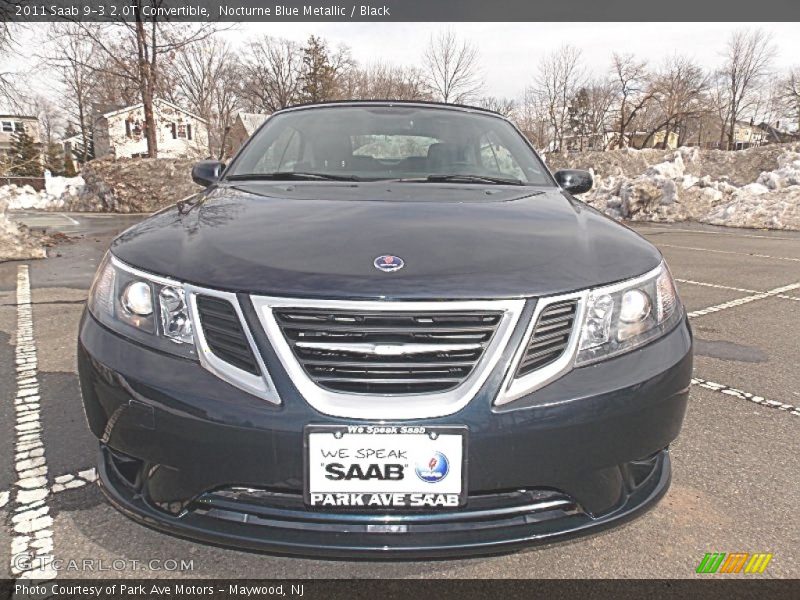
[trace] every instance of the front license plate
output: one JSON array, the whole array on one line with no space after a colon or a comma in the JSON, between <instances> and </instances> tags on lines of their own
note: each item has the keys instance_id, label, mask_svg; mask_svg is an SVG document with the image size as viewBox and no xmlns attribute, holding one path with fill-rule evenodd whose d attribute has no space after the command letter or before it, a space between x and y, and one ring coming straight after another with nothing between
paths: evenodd
<instances>
[{"instance_id":1,"label":"front license plate","mask_svg":"<svg viewBox=\"0 0 800 600\"><path fill-rule=\"evenodd\" d=\"M383 507L400 508L450 509L463 505L466 499L466 460L467 428L462 426L431 427L413 426L367 425L336 426L310 425L305 428L306 475L305 500L308 505L317 507L354 508L374 509Z\"/></svg>"}]
</instances>

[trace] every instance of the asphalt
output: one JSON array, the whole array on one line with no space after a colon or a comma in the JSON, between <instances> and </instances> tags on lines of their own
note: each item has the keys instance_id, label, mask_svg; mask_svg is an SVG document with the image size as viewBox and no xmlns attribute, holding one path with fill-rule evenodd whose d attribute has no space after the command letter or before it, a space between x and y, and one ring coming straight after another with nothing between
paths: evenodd
<instances>
[{"instance_id":1,"label":"asphalt","mask_svg":"<svg viewBox=\"0 0 800 600\"><path fill-rule=\"evenodd\" d=\"M93 468L97 443L86 428L76 373L75 346L78 320L95 269L112 236L138 220L141 216L25 213L14 216L34 228L65 232L74 239L50 249L48 260L0 263L0 577L10 576L13 498L15 482L14 441L16 384L13 370L17 323L16 288L19 265L29 264L41 402L41 420L47 465L53 553L58 560L94 560L96 565L122 560L122 571L62 570L61 577L155 577L384 578L697 577L694 570L706 552L768 552L774 555L766 571L757 577L800 577L800 522L797 511L800 494L797 459L800 454L800 410L790 411L800 405L800 287L778 293L773 290L800 283L800 233L727 229L692 225L642 224L633 227L663 250L689 311L701 313L691 319L697 342L695 377L708 384L692 386L690 407L680 436L672 448L674 481L663 501L629 524L594 535L490 558L425 562L360 562L311 560L242 552L194 543L159 533L132 522L109 506L95 485L75 478L74 489L59 490L63 477ZM756 403L734 389L783 406ZM173 570L171 560L187 563L182 570ZM12 492L12 501L3 506L4 492ZM758 299L725 305L755 295Z\"/></svg>"}]
</instances>

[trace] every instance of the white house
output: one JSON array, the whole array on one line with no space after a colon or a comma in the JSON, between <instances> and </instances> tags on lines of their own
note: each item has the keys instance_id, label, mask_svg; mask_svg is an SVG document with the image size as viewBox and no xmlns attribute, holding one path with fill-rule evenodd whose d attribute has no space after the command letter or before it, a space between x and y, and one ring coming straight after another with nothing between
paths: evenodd
<instances>
[{"instance_id":1,"label":"white house","mask_svg":"<svg viewBox=\"0 0 800 600\"><path fill-rule=\"evenodd\" d=\"M157 136L158 156L166 158L200 158L208 156L209 149L207 121L165 100L155 99L153 104ZM145 124L143 103L103 113L96 118L94 125L94 148L96 159L110 156L121 157L144 157L148 155L144 128Z\"/></svg>"},{"instance_id":2,"label":"white house","mask_svg":"<svg viewBox=\"0 0 800 600\"><path fill-rule=\"evenodd\" d=\"M0 153L9 154L13 145L14 133L24 130L31 136L35 145L41 150L43 147L40 134L40 126L38 118L34 116L29 116L8 114L0 115Z\"/></svg>"}]
</instances>

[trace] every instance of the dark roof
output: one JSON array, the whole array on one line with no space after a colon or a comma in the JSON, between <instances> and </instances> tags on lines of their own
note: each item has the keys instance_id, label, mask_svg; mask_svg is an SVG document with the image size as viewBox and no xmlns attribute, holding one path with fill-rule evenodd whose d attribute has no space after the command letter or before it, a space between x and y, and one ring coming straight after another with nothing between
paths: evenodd
<instances>
[{"instance_id":1,"label":"dark roof","mask_svg":"<svg viewBox=\"0 0 800 600\"><path fill-rule=\"evenodd\" d=\"M6 114L2 114L1 116L0 114L0 119L38 119L38 117L30 115L22 115Z\"/></svg>"},{"instance_id":2,"label":"dark roof","mask_svg":"<svg viewBox=\"0 0 800 600\"><path fill-rule=\"evenodd\" d=\"M791 132L783 131L764 122L762 122L757 126L769 135L770 140L778 143L794 141L800 139L800 132L795 133Z\"/></svg>"}]
</instances>

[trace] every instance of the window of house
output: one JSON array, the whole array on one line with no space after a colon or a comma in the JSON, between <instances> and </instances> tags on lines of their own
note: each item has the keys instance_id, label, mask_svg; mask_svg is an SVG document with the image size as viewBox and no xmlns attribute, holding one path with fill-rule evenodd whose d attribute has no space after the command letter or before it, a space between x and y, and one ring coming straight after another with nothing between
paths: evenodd
<instances>
[{"instance_id":1,"label":"window of house","mask_svg":"<svg viewBox=\"0 0 800 600\"><path fill-rule=\"evenodd\" d=\"M16 122L15 121L14 126L15 131L23 131L25 128L23 123L21 122Z\"/></svg>"},{"instance_id":2,"label":"window of house","mask_svg":"<svg viewBox=\"0 0 800 600\"><path fill-rule=\"evenodd\" d=\"M9 121L2 121L2 131L5 132L12 132L13 130L13 123Z\"/></svg>"},{"instance_id":3,"label":"window of house","mask_svg":"<svg viewBox=\"0 0 800 600\"><path fill-rule=\"evenodd\" d=\"M126 137L133 138L141 138L143 130L141 121L134 119L125 119L125 131Z\"/></svg>"},{"instance_id":4,"label":"window of house","mask_svg":"<svg viewBox=\"0 0 800 600\"><path fill-rule=\"evenodd\" d=\"M182 123L179 123L177 127L177 137L181 139L183 139L187 138L187 133L186 124Z\"/></svg>"}]
</instances>

